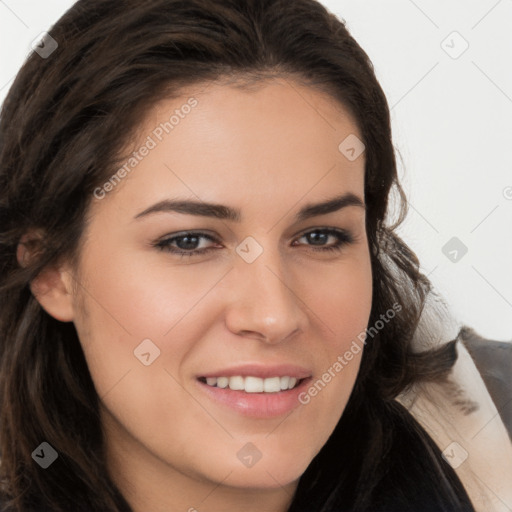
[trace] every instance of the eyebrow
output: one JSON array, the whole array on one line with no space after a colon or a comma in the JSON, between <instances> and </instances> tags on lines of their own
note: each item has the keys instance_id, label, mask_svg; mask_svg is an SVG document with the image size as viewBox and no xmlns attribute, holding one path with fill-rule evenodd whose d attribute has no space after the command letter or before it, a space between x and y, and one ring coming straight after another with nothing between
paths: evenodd
<instances>
[{"instance_id":1,"label":"eyebrow","mask_svg":"<svg viewBox=\"0 0 512 512\"><path fill-rule=\"evenodd\" d=\"M240 222L242 217L239 209L215 203L207 203L202 201L186 200L162 200L137 214L134 218L137 219L156 213L165 212L174 212L191 215L209 217L236 222ZM316 203L310 203L303 206L295 216L295 221L300 222L313 217L327 214L338 211L349 206L355 206L366 209L364 202L357 196L352 193L345 193L322 202Z\"/></svg>"}]
</instances>

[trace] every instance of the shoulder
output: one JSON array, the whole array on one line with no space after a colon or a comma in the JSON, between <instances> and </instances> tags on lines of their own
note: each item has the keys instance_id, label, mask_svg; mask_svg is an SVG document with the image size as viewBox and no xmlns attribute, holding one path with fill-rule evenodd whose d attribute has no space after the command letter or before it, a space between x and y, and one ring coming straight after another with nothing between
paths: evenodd
<instances>
[{"instance_id":1,"label":"shoulder","mask_svg":"<svg viewBox=\"0 0 512 512\"><path fill-rule=\"evenodd\" d=\"M368 508L368 512L403 512L413 510L417 512L474 512L474 509L463 485L453 469L443 458L440 449L424 429L402 405L397 403L389 425L393 430L392 441L382 462L386 467L386 472L373 493L372 505Z\"/></svg>"},{"instance_id":2,"label":"shoulder","mask_svg":"<svg viewBox=\"0 0 512 512\"><path fill-rule=\"evenodd\" d=\"M476 512L464 487L451 466L444 460L438 447L425 430L401 404L395 401L387 402L366 396L357 404L350 402L330 438L309 467L301 480L289 512L310 512L314 510L321 510L352 512Z\"/></svg>"},{"instance_id":3,"label":"shoulder","mask_svg":"<svg viewBox=\"0 0 512 512\"><path fill-rule=\"evenodd\" d=\"M469 327L465 326L461 329L460 335L460 339L468 351L473 360L506 427L511 438L512 436L512 342L498 341L482 337Z\"/></svg>"}]
</instances>

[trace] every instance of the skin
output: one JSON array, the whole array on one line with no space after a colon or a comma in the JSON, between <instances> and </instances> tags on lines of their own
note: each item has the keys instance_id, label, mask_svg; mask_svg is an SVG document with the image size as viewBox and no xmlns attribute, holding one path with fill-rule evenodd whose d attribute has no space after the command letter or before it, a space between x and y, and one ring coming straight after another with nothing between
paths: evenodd
<instances>
[{"instance_id":1,"label":"skin","mask_svg":"<svg viewBox=\"0 0 512 512\"><path fill-rule=\"evenodd\" d=\"M197 386L195 375L242 363L294 363L310 369L316 381L367 327L371 306L372 286L364 207L351 206L297 223L293 217L301 207L349 191L364 200L364 154L350 162L337 148L350 133L362 138L349 112L328 96L284 78L268 81L249 91L217 83L192 91L199 104L103 199L92 198L88 227L76 269L66 263L42 273L32 284L32 291L49 315L75 324L101 404L101 417L107 443L109 472L135 511L286 511L302 473L327 440L343 412L358 373L362 351L306 405L300 405L289 415L271 419L247 418L210 400ZM241 209L241 222L164 212L133 219L140 212L161 200L178 197L213 202ZM188 230L204 231L216 238L217 243L201 238L196 247L215 247L210 253L189 258L162 251L151 245L160 239ZM140 147L155 128L190 98L190 89L185 96L157 103L137 131L132 150ZM355 239L337 252L320 253L304 233L328 227L347 230ZM160 356L147 367L134 356L134 349L148 337L160 349ZM250 235L263 247L263 253L250 265L234 249ZM249 441L263 454L250 469L242 464L236 453ZM336 238L329 236L322 245L334 245Z\"/></svg>"}]
</instances>

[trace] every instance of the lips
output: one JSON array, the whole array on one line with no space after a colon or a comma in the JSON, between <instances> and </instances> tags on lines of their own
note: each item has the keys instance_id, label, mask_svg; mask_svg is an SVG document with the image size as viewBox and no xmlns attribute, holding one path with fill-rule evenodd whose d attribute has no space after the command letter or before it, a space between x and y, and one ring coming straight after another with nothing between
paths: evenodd
<instances>
[{"instance_id":1,"label":"lips","mask_svg":"<svg viewBox=\"0 0 512 512\"><path fill-rule=\"evenodd\" d=\"M263 418L269 418L286 414L300 405L298 397L312 379L312 371L305 367L292 364L265 365L261 364L245 364L237 366L221 368L196 376L196 380L200 390L221 407L226 407L242 415Z\"/></svg>"},{"instance_id":2,"label":"lips","mask_svg":"<svg viewBox=\"0 0 512 512\"><path fill-rule=\"evenodd\" d=\"M268 419L290 414L293 409L303 406L303 403L299 400L299 396L304 392L310 384L312 377L308 377L298 380L296 384L292 389L282 390L275 392L248 392L244 390L233 390L228 387L225 388L209 385L205 382L206 378L197 377L196 382L198 392L207 397L212 403L226 411L232 411L239 415L253 418ZM251 378L255 379L256 377L246 376L245 379Z\"/></svg>"}]
</instances>

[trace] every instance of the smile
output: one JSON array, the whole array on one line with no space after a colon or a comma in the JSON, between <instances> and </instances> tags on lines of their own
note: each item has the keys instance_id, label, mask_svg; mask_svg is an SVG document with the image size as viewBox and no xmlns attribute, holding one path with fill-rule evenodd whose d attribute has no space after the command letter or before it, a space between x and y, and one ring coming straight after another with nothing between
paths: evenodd
<instances>
[{"instance_id":1,"label":"smile","mask_svg":"<svg viewBox=\"0 0 512 512\"><path fill-rule=\"evenodd\" d=\"M219 377L203 377L199 378L200 381L212 387L224 388L228 388L234 391L244 391L247 393L275 393L292 389L298 385L302 379L298 380L297 378L289 376L278 376L266 378L262 378L254 376L248 376L244 377L239 375L228 377L223 376Z\"/></svg>"},{"instance_id":2,"label":"smile","mask_svg":"<svg viewBox=\"0 0 512 512\"><path fill-rule=\"evenodd\" d=\"M299 378L287 376L262 378L251 376L234 376L230 377L200 377L195 380L201 392L213 403L225 410L230 410L240 415L255 418L272 418L289 414L294 409L302 406L298 396L308 388L312 377Z\"/></svg>"}]
</instances>

